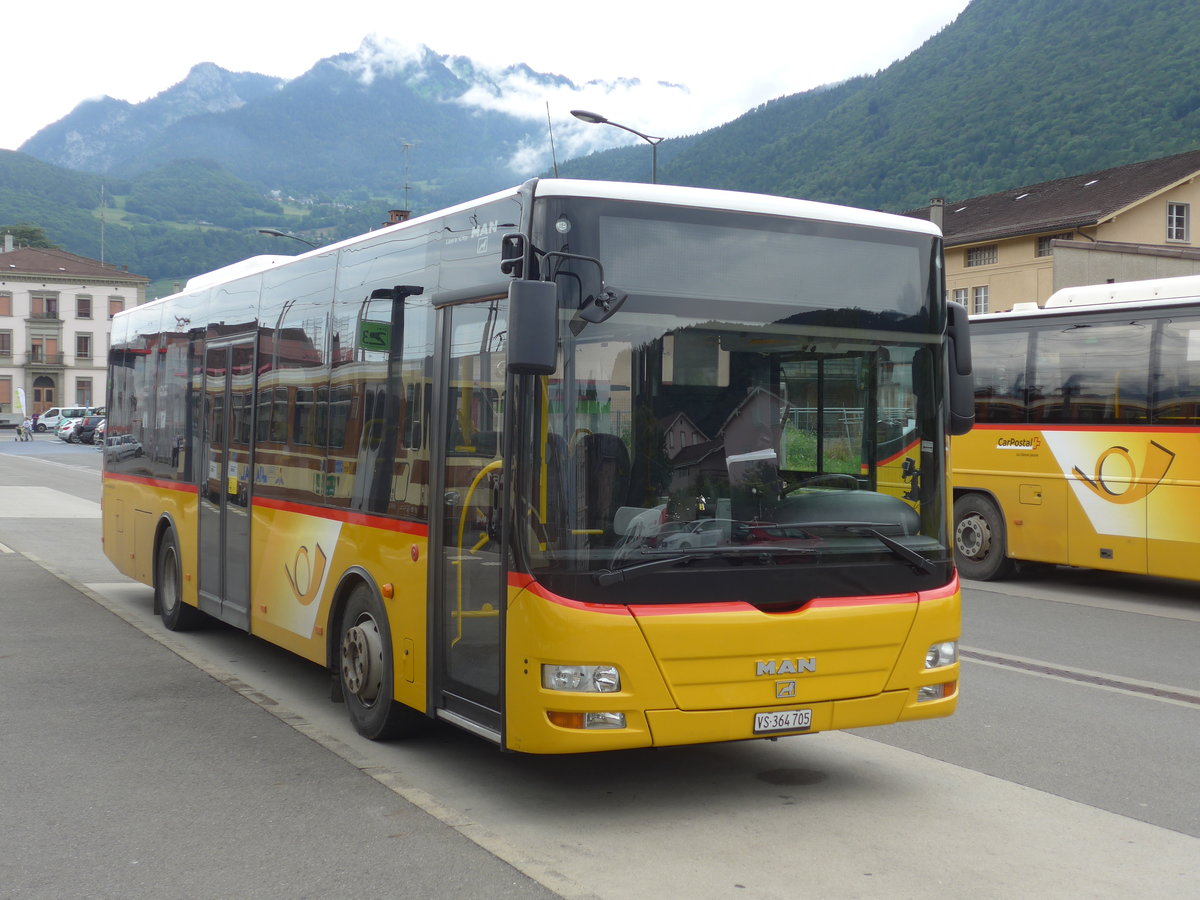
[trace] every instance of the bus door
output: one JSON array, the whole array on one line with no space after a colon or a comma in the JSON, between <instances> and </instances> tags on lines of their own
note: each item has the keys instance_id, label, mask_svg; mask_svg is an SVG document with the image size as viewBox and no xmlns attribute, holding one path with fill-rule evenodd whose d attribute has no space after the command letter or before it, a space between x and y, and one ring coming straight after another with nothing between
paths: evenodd
<instances>
[{"instance_id":1,"label":"bus door","mask_svg":"<svg viewBox=\"0 0 1200 900\"><path fill-rule=\"evenodd\" d=\"M432 503L431 551L440 562L431 568L433 606L430 645L432 653L431 703L439 716L500 742L505 593L507 570L501 548L501 464L506 348L507 297L503 299L445 308L440 313L438 339L443 350L441 368L435 380L434 425L440 438L440 503Z\"/></svg>"},{"instance_id":2,"label":"bus door","mask_svg":"<svg viewBox=\"0 0 1200 900\"><path fill-rule=\"evenodd\" d=\"M250 552L251 437L253 416L255 343L254 339L217 344L209 343L206 350L203 404L202 450L204 465L199 501L199 607L214 617L242 629L249 630Z\"/></svg>"}]
</instances>

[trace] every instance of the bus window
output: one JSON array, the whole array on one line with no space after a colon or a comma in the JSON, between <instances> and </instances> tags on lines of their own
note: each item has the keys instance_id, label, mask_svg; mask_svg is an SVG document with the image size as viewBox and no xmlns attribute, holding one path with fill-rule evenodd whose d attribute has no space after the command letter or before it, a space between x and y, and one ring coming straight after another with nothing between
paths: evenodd
<instances>
[{"instance_id":1,"label":"bus window","mask_svg":"<svg viewBox=\"0 0 1200 900\"><path fill-rule=\"evenodd\" d=\"M972 335L976 410L976 421L990 423L1024 423L1026 416L1025 372L1029 332L1008 333L988 333Z\"/></svg>"},{"instance_id":2,"label":"bus window","mask_svg":"<svg viewBox=\"0 0 1200 900\"><path fill-rule=\"evenodd\" d=\"M1161 331L1158 365L1155 371L1156 386L1154 404L1154 421L1166 425L1194 426L1200 423L1200 319L1171 319L1164 323Z\"/></svg>"},{"instance_id":3,"label":"bus window","mask_svg":"<svg viewBox=\"0 0 1200 900\"><path fill-rule=\"evenodd\" d=\"M1096 323L1064 327L1060 325L1039 329L1033 366L1035 382L1051 388L1041 401L1042 421L1067 424L1138 423L1147 421L1147 391L1152 327L1136 323Z\"/></svg>"}]
</instances>

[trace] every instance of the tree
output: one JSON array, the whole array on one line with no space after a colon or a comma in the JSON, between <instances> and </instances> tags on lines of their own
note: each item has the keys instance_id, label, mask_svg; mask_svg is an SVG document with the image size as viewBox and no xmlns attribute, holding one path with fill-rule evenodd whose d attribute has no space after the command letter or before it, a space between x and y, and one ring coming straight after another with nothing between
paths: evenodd
<instances>
[{"instance_id":1,"label":"tree","mask_svg":"<svg viewBox=\"0 0 1200 900\"><path fill-rule=\"evenodd\" d=\"M28 247L40 249L61 249L60 246L50 241L42 227L26 223L0 226L0 234L12 234L14 241L14 245L18 247Z\"/></svg>"}]
</instances>

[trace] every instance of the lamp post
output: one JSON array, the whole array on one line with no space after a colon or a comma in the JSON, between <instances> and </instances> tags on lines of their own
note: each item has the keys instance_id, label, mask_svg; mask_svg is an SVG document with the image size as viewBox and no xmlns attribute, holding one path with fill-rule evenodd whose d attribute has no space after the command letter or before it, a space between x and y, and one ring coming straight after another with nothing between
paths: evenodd
<instances>
[{"instance_id":1,"label":"lamp post","mask_svg":"<svg viewBox=\"0 0 1200 900\"><path fill-rule=\"evenodd\" d=\"M657 145L666 138L647 135L637 130L610 120L602 115L585 110L571 110L573 117L590 124L606 124L629 132L639 137L649 143L652 149L652 183L657 183Z\"/></svg>"},{"instance_id":2,"label":"lamp post","mask_svg":"<svg viewBox=\"0 0 1200 900\"><path fill-rule=\"evenodd\" d=\"M258 229L259 233L270 236L288 238L306 244L312 248L317 249L318 245L295 235L275 229Z\"/></svg>"}]
</instances>

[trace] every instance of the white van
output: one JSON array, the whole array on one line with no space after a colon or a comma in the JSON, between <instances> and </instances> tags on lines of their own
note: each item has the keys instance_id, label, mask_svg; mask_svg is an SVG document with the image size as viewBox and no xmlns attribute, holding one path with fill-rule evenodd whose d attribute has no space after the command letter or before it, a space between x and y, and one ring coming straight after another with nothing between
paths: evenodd
<instances>
[{"instance_id":1,"label":"white van","mask_svg":"<svg viewBox=\"0 0 1200 900\"><path fill-rule=\"evenodd\" d=\"M36 431L43 432L56 429L60 424L68 419L74 419L89 415L96 414L96 407L55 407L47 410L38 417Z\"/></svg>"}]
</instances>

